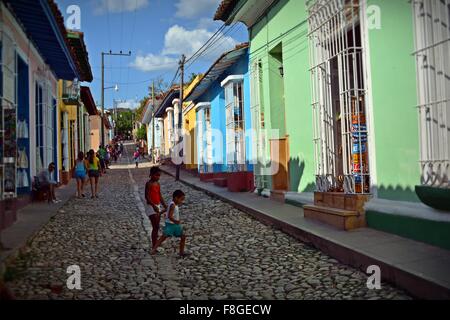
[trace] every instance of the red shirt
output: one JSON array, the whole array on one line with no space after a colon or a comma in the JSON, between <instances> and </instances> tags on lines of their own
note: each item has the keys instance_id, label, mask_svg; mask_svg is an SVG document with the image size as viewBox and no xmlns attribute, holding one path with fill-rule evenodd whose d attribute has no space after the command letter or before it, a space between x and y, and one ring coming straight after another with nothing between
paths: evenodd
<instances>
[{"instance_id":1,"label":"red shirt","mask_svg":"<svg viewBox=\"0 0 450 320\"><path fill-rule=\"evenodd\" d=\"M149 182L148 184L147 193L147 199L150 199L151 203L155 205L160 205L161 203L161 194L160 187L159 183L153 183Z\"/></svg>"}]
</instances>

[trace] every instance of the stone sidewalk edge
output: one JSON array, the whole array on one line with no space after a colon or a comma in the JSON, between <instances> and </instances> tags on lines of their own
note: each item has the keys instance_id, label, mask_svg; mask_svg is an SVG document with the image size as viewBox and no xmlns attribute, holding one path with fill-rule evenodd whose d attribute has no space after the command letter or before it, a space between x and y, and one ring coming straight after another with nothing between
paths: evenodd
<instances>
[{"instance_id":1,"label":"stone sidewalk edge","mask_svg":"<svg viewBox=\"0 0 450 320\"><path fill-rule=\"evenodd\" d=\"M259 221L269 226L276 228L293 237L315 248L336 259L342 263L358 269L366 273L367 267L373 265L377 265L383 270L382 279L404 290L414 297L419 299L436 300L446 300L450 299L450 289L419 275L412 273L362 252L346 246L335 241L314 234L309 231L273 218L261 211L244 205L215 192L203 188L187 181L180 175L180 182L185 184L208 195L230 204L237 209L243 211ZM161 166L161 170L169 176L175 177L174 173Z\"/></svg>"}]
</instances>

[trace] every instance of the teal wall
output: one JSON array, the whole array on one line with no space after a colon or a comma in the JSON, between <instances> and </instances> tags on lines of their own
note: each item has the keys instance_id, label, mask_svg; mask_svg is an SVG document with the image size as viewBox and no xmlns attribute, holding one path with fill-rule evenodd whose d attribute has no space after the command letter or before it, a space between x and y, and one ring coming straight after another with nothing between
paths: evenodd
<instances>
[{"instance_id":1,"label":"teal wall","mask_svg":"<svg viewBox=\"0 0 450 320\"><path fill-rule=\"evenodd\" d=\"M263 80L261 98L264 103L266 127L268 129L279 129L281 136L289 135L290 151L290 189L295 192L314 191L314 154L312 130L312 116L309 62L308 32L306 8L304 0L280 0L261 21L250 30L251 49L250 54L250 61L260 59L263 64ZM281 77L278 62L281 57L284 65L284 82Z\"/></svg>"},{"instance_id":2,"label":"teal wall","mask_svg":"<svg viewBox=\"0 0 450 320\"><path fill-rule=\"evenodd\" d=\"M368 6L375 5L381 9L381 29L369 29L370 53L374 125L375 135L377 180L378 197L393 200L419 201L414 192L415 185L420 184L418 115L416 107L417 99L415 59L412 54L414 50L414 34L412 8L409 1L375 0L368 0Z\"/></svg>"}]
</instances>

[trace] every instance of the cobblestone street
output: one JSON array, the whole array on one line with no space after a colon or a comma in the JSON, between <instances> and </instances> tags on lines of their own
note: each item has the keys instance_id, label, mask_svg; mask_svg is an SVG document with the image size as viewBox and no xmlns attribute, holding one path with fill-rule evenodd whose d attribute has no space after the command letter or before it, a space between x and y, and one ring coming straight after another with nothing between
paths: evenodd
<instances>
[{"instance_id":1,"label":"cobblestone street","mask_svg":"<svg viewBox=\"0 0 450 320\"><path fill-rule=\"evenodd\" d=\"M280 232L262 224L227 204L209 197L178 182L164 174L161 179L162 190L166 200L175 189L183 189L187 195L186 202L181 209L182 220L189 236L186 248L193 254L187 259L178 259L177 252L178 241L169 239L163 247L163 251L154 257L150 255L150 225L144 213L143 188L148 177L149 167L135 169L124 164L114 167L102 178L100 200L70 200L53 220L47 224L30 243L29 247L15 264L8 268L13 280L8 284L18 298L25 299L409 299L408 295L383 283L382 290L369 290L366 286L367 276L362 272L352 269ZM72 265L80 265L82 290L70 290L66 288L67 268Z\"/></svg>"}]
</instances>

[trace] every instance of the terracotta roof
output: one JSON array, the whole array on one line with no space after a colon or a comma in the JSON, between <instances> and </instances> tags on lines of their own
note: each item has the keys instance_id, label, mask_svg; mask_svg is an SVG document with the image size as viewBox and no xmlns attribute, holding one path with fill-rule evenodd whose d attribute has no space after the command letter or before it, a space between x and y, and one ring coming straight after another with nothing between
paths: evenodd
<instances>
[{"instance_id":1,"label":"terracotta roof","mask_svg":"<svg viewBox=\"0 0 450 320\"><path fill-rule=\"evenodd\" d=\"M72 52L74 56L74 60L76 61L78 70L80 75L80 81L93 82L93 77L91 67L89 61L89 57L85 43L84 38L84 33L82 32L68 30L67 33L68 40L70 44Z\"/></svg>"},{"instance_id":2,"label":"terracotta roof","mask_svg":"<svg viewBox=\"0 0 450 320\"><path fill-rule=\"evenodd\" d=\"M239 1L240 0L222 0L215 14L214 19L215 20L225 21L228 20L231 14L235 8Z\"/></svg>"},{"instance_id":3,"label":"terracotta roof","mask_svg":"<svg viewBox=\"0 0 450 320\"><path fill-rule=\"evenodd\" d=\"M96 106L89 87L81 86L81 98L84 105L90 116L91 115L98 115L97 107Z\"/></svg>"}]
</instances>

